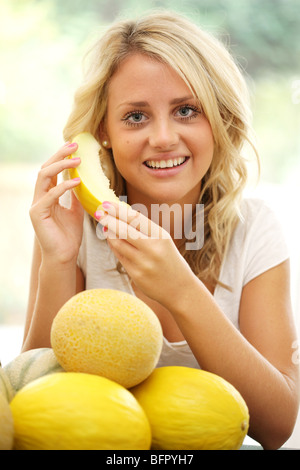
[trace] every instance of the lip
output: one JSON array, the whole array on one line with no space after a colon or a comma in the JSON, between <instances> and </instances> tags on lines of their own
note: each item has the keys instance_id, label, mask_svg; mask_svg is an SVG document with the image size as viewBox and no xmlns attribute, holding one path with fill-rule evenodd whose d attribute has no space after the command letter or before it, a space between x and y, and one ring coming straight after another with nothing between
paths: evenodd
<instances>
[{"instance_id":1,"label":"lip","mask_svg":"<svg viewBox=\"0 0 300 470\"><path fill-rule=\"evenodd\" d=\"M173 160L182 156L176 154L170 155L172 154L163 154L165 155L160 154L160 155L156 157L152 157L148 159L143 162L143 165L147 172L154 176L159 177L161 178L166 177L174 176L181 172L186 166L188 163L190 159L190 157L186 155L184 156L186 159L182 164L169 168L152 168L147 166L145 162L153 160L153 161L172 160Z\"/></svg>"}]
</instances>

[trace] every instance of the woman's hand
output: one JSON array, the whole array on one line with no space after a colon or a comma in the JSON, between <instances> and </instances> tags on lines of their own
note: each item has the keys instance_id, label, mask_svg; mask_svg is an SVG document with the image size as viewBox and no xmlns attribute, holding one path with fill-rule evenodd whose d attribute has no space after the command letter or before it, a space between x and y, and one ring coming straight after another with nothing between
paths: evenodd
<instances>
[{"instance_id":1,"label":"woman's hand","mask_svg":"<svg viewBox=\"0 0 300 470\"><path fill-rule=\"evenodd\" d=\"M30 210L30 216L42 253L43 258L46 258L52 262L67 263L76 260L81 242L83 229L83 208L77 200L72 190L71 193L71 205L70 210L59 204L59 198L69 190L75 187L80 183L80 179L66 180L57 185L57 178L58 174L67 169L77 167L80 163L80 159L70 159L66 158L77 150L77 144L66 144L42 166L37 178L33 200Z\"/></svg>"},{"instance_id":2,"label":"woman's hand","mask_svg":"<svg viewBox=\"0 0 300 470\"><path fill-rule=\"evenodd\" d=\"M95 216L103 226L109 245L137 287L143 291L145 295L157 301L169 309L176 297L183 294L191 279L195 277L188 264L180 254L168 232L143 215L125 205L108 202L103 202L103 208L106 212L96 212Z\"/></svg>"}]
</instances>

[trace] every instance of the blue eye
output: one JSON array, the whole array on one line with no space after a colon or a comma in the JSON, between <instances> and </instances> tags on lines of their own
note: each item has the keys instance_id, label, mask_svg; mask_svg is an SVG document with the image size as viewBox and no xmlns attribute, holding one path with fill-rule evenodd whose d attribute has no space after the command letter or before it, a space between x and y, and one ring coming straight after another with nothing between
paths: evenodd
<instances>
[{"instance_id":1,"label":"blue eye","mask_svg":"<svg viewBox=\"0 0 300 470\"><path fill-rule=\"evenodd\" d=\"M133 122L141 122L142 118L143 117L141 113L134 113L129 117L131 118Z\"/></svg>"},{"instance_id":2,"label":"blue eye","mask_svg":"<svg viewBox=\"0 0 300 470\"><path fill-rule=\"evenodd\" d=\"M197 107L190 105L185 105L183 106L182 106L178 109L176 114L178 113L180 118L187 119L189 119L197 116L200 112L200 111Z\"/></svg>"},{"instance_id":3,"label":"blue eye","mask_svg":"<svg viewBox=\"0 0 300 470\"><path fill-rule=\"evenodd\" d=\"M143 112L138 111L134 111L127 114L123 119L123 120L127 125L136 126L143 123L147 118L146 117Z\"/></svg>"},{"instance_id":4,"label":"blue eye","mask_svg":"<svg viewBox=\"0 0 300 470\"><path fill-rule=\"evenodd\" d=\"M182 107L179 111L183 117L185 117L189 116L192 110L190 109L192 108L186 107Z\"/></svg>"}]
</instances>

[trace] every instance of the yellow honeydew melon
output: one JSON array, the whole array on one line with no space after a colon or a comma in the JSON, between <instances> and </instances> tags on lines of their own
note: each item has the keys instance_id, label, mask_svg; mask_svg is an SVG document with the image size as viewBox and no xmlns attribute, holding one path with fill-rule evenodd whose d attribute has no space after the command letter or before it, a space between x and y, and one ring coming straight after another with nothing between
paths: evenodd
<instances>
[{"instance_id":1,"label":"yellow honeydew melon","mask_svg":"<svg viewBox=\"0 0 300 470\"><path fill-rule=\"evenodd\" d=\"M101 165L99 155L100 146L97 140L88 132L82 132L72 140L78 144L78 149L70 158L81 157L81 164L76 168L68 170L70 178L80 177L81 183L73 190L85 210L93 217L96 210L99 209L104 201L119 202L119 199L110 187L110 183L103 171Z\"/></svg>"},{"instance_id":2,"label":"yellow honeydew melon","mask_svg":"<svg viewBox=\"0 0 300 470\"><path fill-rule=\"evenodd\" d=\"M0 394L0 450L12 450L13 446L14 432L14 428L13 419L10 407L8 402L4 395Z\"/></svg>"},{"instance_id":3,"label":"yellow honeydew melon","mask_svg":"<svg viewBox=\"0 0 300 470\"><path fill-rule=\"evenodd\" d=\"M61 372L64 370L58 362L52 349L53 348L39 348L24 352L18 356L7 365L4 367L4 371L9 380L14 392L16 392L32 381L42 376L57 372Z\"/></svg>"},{"instance_id":4,"label":"yellow honeydew melon","mask_svg":"<svg viewBox=\"0 0 300 470\"><path fill-rule=\"evenodd\" d=\"M241 447L249 426L249 415L247 405L237 390L230 384L222 378L214 374L202 370L178 366L169 366L155 369L151 375L143 382L130 390L144 409L151 425L152 437L152 450L237 450Z\"/></svg>"},{"instance_id":5,"label":"yellow honeydew melon","mask_svg":"<svg viewBox=\"0 0 300 470\"><path fill-rule=\"evenodd\" d=\"M132 394L126 389L118 384L105 378L93 375L69 372L54 374L38 379L20 390L11 402L11 407L15 428L15 438L14 449L19 450L149 450L151 443L151 432L149 423L144 411Z\"/></svg>"},{"instance_id":6,"label":"yellow honeydew melon","mask_svg":"<svg viewBox=\"0 0 300 470\"><path fill-rule=\"evenodd\" d=\"M9 403L13 397L15 393L12 386L9 378L6 373L4 369L0 366L0 395L4 396Z\"/></svg>"},{"instance_id":7,"label":"yellow honeydew melon","mask_svg":"<svg viewBox=\"0 0 300 470\"><path fill-rule=\"evenodd\" d=\"M122 385L127 388L132 387L145 379L156 367L161 352L163 341L163 335L160 323L156 315L143 301L132 295L121 291L109 289L92 289L81 292L73 297L60 309L53 322L51 332L51 344L58 361L65 371L88 373L106 377Z\"/></svg>"}]
</instances>

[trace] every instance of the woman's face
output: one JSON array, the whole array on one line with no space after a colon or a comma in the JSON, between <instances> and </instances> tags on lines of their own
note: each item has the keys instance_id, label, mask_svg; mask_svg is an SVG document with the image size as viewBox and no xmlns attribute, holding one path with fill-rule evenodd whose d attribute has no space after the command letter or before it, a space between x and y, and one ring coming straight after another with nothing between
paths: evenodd
<instances>
[{"instance_id":1,"label":"woman's face","mask_svg":"<svg viewBox=\"0 0 300 470\"><path fill-rule=\"evenodd\" d=\"M194 204L198 201L202 179L208 170L213 157L214 143L210 125L185 82L171 67L140 54L127 57L113 76L108 89L108 104L105 128L101 132L101 139L109 142L117 168L126 181L128 201L131 204L138 203L148 205L152 203L172 203Z\"/></svg>"}]
</instances>

